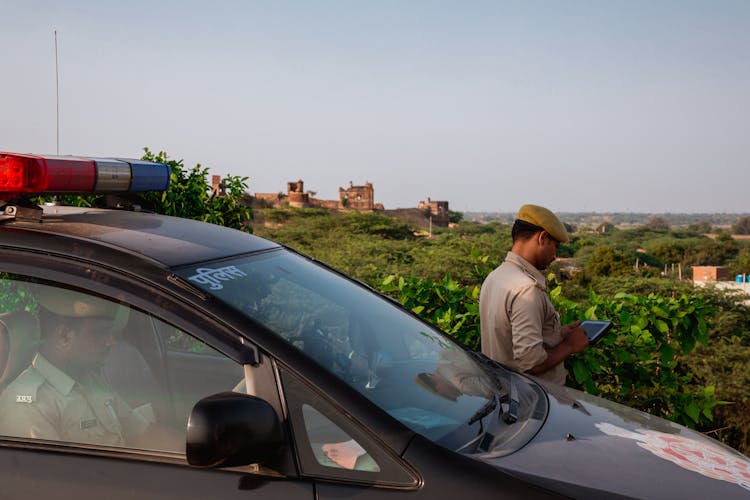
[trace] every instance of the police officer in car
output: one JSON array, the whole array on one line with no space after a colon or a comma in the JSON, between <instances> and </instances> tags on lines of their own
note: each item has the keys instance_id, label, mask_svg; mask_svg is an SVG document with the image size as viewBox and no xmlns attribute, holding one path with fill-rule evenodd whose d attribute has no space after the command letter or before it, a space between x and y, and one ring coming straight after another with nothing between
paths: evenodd
<instances>
[{"instance_id":1,"label":"police officer in car","mask_svg":"<svg viewBox=\"0 0 750 500\"><path fill-rule=\"evenodd\" d=\"M101 367L111 346L116 342L121 326L123 314L127 315L128 309L115 303L74 292L46 287L39 287L39 314L41 337L39 349L30 366L19 375L0 395L0 433L5 435L93 444L157 449L178 450L184 447L176 433L157 426L149 404L134 410L115 394L101 375Z\"/></svg>"}]
</instances>

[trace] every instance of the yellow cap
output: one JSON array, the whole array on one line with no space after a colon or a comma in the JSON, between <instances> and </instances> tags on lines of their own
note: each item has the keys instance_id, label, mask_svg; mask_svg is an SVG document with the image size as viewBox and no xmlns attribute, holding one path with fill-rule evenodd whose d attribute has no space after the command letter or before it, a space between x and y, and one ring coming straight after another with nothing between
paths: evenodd
<instances>
[{"instance_id":1,"label":"yellow cap","mask_svg":"<svg viewBox=\"0 0 750 500\"><path fill-rule=\"evenodd\" d=\"M556 240L563 243L568 241L569 237L565 227L553 212L543 207L530 204L526 204L521 207L518 213L517 219L540 227L546 231Z\"/></svg>"}]
</instances>

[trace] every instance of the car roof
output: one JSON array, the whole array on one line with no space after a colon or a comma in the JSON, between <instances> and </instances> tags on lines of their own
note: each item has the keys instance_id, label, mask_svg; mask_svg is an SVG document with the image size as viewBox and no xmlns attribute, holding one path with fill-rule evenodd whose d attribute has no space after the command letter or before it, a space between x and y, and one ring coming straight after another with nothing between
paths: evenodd
<instances>
[{"instance_id":1,"label":"car roof","mask_svg":"<svg viewBox=\"0 0 750 500\"><path fill-rule=\"evenodd\" d=\"M98 246L115 253L124 253L157 262L169 268L241 254L277 248L278 244L241 231L203 222L143 212L90 208L54 206L43 206L44 214L41 221L16 219L0 223L0 233L5 232L0 246L27 247L32 250L48 251L65 254L77 246Z\"/></svg>"}]
</instances>

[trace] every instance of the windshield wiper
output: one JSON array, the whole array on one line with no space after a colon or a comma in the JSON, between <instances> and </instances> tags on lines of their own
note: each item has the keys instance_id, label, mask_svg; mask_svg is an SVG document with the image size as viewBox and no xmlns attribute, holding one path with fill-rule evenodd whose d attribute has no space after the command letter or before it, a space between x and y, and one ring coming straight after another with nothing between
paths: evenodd
<instances>
[{"instance_id":1,"label":"windshield wiper","mask_svg":"<svg viewBox=\"0 0 750 500\"><path fill-rule=\"evenodd\" d=\"M492 440L492 435L488 434L484 427L483 418L491 414L498 407L498 397L496 393L480 408L475 413L468 421L468 426L478 421L480 425L479 430L476 436L456 450L458 452L464 452L469 449L471 449L470 453L476 453L477 450L484 445L486 441Z\"/></svg>"},{"instance_id":2,"label":"windshield wiper","mask_svg":"<svg viewBox=\"0 0 750 500\"><path fill-rule=\"evenodd\" d=\"M472 417L468 420L468 425L471 425L477 421L482 419L494 411L498 404L498 400L497 395L493 395L493 397L486 402L482 407L478 409Z\"/></svg>"},{"instance_id":3,"label":"windshield wiper","mask_svg":"<svg viewBox=\"0 0 750 500\"><path fill-rule=\"evenodd\" d=\"M495 385L498 394L503 394L503 402L507 401L508 404L507 409L503 414L503 419L506 424L510 424L515 423L518 419L519 405L517 387L513 373L508 373L509 394L504 393L505 389L501 383L497 371L497 365L493 360L482 353L477 351L469 351L473 359L479 363ZM492 412L497 404L497 396L476 412L475 416L468 422L470 424Z\"/></svg>"},{"instance_id":4,"label":"windshield wiper","mask_svg":"<svg viewBox=\"0 0 750 500\"><path fill-rule=\"evenodd\" d=\"M511 424L516 422L518 418L519 403L518 398L517 387L515 379L513 374L510 374L509 380L510 388L510 395L508 401L508 406L507 410L503 415L503 419L506 424Z\"/></svg>"}]
</instances>

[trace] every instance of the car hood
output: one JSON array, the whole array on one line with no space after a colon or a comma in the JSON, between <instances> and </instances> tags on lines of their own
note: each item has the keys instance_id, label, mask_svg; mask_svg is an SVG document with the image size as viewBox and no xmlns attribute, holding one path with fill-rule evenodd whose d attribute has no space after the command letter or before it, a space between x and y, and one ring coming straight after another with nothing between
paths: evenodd
<instances>
[{"instance_id":1,"label":"car hood","mask_svg":"<svg viewBox=\"0 0 750 500\"><path fill-rule=\"evenodd\" d=\"M477 457L503 470L554 491L577 498L610 498L618 496L640 498L750 498L750 460L736 451L699 433L668 421L579 391L538 381L548 393L550 408L546 421L534 438L517 452L506 456L493 455L492 451Z\"/></svg>"}]
</instances>

